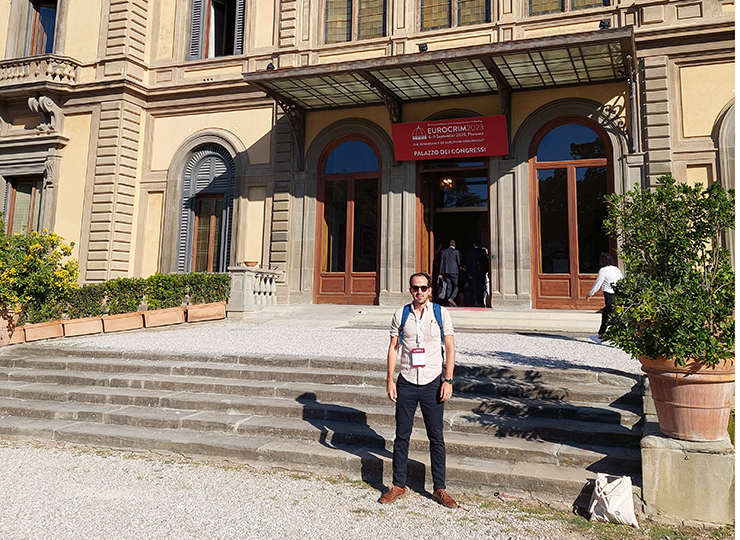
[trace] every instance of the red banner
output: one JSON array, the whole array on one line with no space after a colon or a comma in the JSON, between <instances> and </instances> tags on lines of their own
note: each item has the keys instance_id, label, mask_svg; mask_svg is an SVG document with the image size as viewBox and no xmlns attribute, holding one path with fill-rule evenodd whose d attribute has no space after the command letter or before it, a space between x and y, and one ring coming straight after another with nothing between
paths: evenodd
<instances>
[{"instance_id":1,"label":"red banner","mask_svg":"<svg viewBox=\"0 0 740 540\"><path fill-rule=\"evenodd\" d=\"M447 159L465 157L504 155L508 154L506 122L504 115L424 122L392 124L392 134L396 161L439 159Z\"/></svg>"}]
</instances>

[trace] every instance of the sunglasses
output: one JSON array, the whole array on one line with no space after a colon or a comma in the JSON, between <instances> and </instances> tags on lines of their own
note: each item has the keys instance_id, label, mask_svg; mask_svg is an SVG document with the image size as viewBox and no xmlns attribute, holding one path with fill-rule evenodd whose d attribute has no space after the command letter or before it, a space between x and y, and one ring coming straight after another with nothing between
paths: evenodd
<instances>
[{"instance_id":1,"label":"sunglasses","mask_svg":"<svg viewBox=\"0 0 740 540\"><path fill-rule=\"evenodd\" d=\"M411 286L411 290L414 292L421 291L421 292L425 292L431 287L427 286Z\"/></svg>"}]
</instances>

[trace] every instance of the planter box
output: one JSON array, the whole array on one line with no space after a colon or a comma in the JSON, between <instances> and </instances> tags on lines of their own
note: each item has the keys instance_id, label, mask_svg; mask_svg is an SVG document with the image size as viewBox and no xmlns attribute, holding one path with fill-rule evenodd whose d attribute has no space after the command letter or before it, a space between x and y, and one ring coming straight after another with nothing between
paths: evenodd
<instances>
[{"instance_id":1,"label":"planter box","mask_svg":"<svg viewBox=\"0 0 740 540\"><path fill-rule=\"evenodd\" d=\"M103 332L103 326L102 317L98 316L90 317L63 321L64 333L65 337L68 337L101 333Z\"/></svg>"},{"instance_id":2,"label":"planter box","mask_svg":"<svg viewBox=\"0 0 740 540\"><path fill-rule=\"evenodd\" d=\"M121 331L138 329L143 328L143 318L141 313L136 312L104 316L102 319L103 327L103 331L107 333Z\"/></svg>"},{"instance_id":3,"label":"planter box","mask_svg":"<svg viewBox=\"0 0 740 540\"><path fill-rule=\"evenodd\" d=\"M25 341L28 342L61 337L64 335L63 324L61 320L60 320L41 323L24 325L25 337Z\"/></svg>"},{"instance_id":4,"label":"planter box","mask_svg":"<svg viewBox=\"0 0 740 540\"><path fill-rule=\"evenodd\" d=\"M181 306L179 307L153 310L143 312L145 328L146 328L185 323L185 308Z\"/></svg>"},{"instance_id":5,"label":"planter box","mask_svg":"<svg viewBox=\"0 0 740 540\"><path fill-rule=\"evenodd\" d=\"M6 328L4 327L0 332L0 346L4 346L22 343L26 342L25 341L25 334L24 327L16 327L12 335L13 336L9 336Z\"/></svg>"},{"instance_id":6,"label":"planter box","mask_svg":"<svg viewBox=\"0 0 740 540\"><path fill-rule=\"evenodd\" d=\"M0 317L0 346L3 346L21 343L25 343L25 333L22 327L16 327L12 336L9 335L7 329L7 321ZM18 315L14 315L14 322L17 323Z\"/></svg>"},{"instance_id":7,"label":"planter box","mask_svg":"<svg viewBox=\"0 0 740 540\"><path fill-rule=\"evenodd\" d=\"M187 322L198 322L202 321L223 319L226 318L226 309L225 311L226 301L221 302L192 305L187 307Z\"/></svg>"}]
</instances>

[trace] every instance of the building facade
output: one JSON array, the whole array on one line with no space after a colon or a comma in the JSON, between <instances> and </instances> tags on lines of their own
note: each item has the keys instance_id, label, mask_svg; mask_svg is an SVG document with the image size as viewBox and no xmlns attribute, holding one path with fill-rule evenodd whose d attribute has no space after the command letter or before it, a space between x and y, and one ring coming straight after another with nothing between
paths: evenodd
<instances>
[{"instance_id":1,"label":"building facade","mask_svg":"<svg viewBox=\"0 0 740 540\"><path fill-rule=\"evenodd\" d=\"M596 273L599 252L616 248L602 230L605 194L624 192L636 184L649 186L669 171L681 181L734 185L734 0L526 0L5 0L0 6L0 184L9 231L47 228L74 242L83 282L183 271L222 271L241 263L283 270L277 293L279 303L401 304L406 298L407 277L415 271L433 271L437 251L453 238L464 255L476 239L488 250L490 304L523 309L580 309ZM392 125L504 116L508 154L396 161Z\"/></svg>"}]
</instances>

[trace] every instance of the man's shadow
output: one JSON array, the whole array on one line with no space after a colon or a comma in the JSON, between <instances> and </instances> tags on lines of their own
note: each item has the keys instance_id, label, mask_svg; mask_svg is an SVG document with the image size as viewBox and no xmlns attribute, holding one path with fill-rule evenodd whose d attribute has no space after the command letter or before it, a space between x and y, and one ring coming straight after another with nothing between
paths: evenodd
<instances>
[{"instance_id":1,"label":"man's shadow","mask_svg":"<svg viewBox=\"0 0 740 540\"><path fill-rule=\"evenodd\" d=\"M376 489L384 491L383 476L384 458L391 458L393 454L386 449L386 439L368 425L366 412L354 408L328 403L319 403L314 392L305 392L295 399L303 405L303 419L319 430L318 441L324 446L345 451L359 457L361 464L361 477L364 482Z\"/></svg>"}]
</instances>

